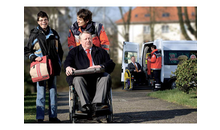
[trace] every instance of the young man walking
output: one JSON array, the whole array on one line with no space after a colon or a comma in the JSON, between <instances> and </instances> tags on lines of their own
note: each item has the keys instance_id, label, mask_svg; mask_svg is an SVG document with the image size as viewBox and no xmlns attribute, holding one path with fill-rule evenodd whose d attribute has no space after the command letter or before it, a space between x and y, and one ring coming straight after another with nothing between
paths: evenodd
<instances>
[{"instance_id":1,"label":"young man walking","mask_svg":"<svg viewBox=\"0 0 220 130\"><path fill-rule=\"evenodd\" d=\"M44 122L46 95L46 81L48 81L49 95L49 121L52 122L60 122L60 121L57 117L57 95L56 80L56 76L60 74L61 70L61 66L62 62L63 52L58 33L56 31L49 27L49 18L48 16L45 12L41 11L37 14L37 21L38 25L36 28L32 29L30 35L29 40L27 44L24 49L24 52L25 56L29 58L31 62L36 61L41 61L43 56L48 55L48 56L51 60L54 72L54 75L49 78L48 80L40 81L36 83L37 87L36 112L36 118L39 123Z\"/></svg>"}]
</instances>

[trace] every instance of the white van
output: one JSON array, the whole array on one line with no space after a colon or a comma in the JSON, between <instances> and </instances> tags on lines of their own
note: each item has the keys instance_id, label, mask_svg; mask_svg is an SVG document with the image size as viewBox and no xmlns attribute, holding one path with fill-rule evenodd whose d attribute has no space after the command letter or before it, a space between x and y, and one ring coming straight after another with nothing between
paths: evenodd
<instances>
[{"instance_id":1,"label":"white van","mask_svg":"<svg viewBox=\"0 0 220 130\"><path fill-rule=\"evenodd\" d=\"M137 43L128 42L124 42L123 44L123 48L122 61L122 67L121 78L121 82L124 82L124 78L125 68L129 65L127 64L131 63L131 56L135 56L135 59L138 61L135 61L139 63L139 44Z\"/></svg>"},{"instance_id":2,"label":"white van","mask_svg":"<svg viewBox=\"0 0 220 130\"><path fill-rule=\"evenodd\" d=\"M170 73L173 72L176 70L178 62L179 62L177 58L181 55L185 55L189 57L190 58L194 57L193 58L197 57L197 41L164 41L160 39L158 39L156 40L152 42L143 43L142 46L140 59L140 63L138 60L139 58L138 54L139 54L138 48L139 50L139 45L137 44L132 43L133 47L131 48L135 48L133 51L129 49L128 51L127 48L130 48L126 46L130 46L130 42L124 42L123 55L122 68L122 72L121 76L122 80L121 80L123 83L124 73L124 72L126 65L131 62L128 62L127 64L123 63L125 62L125 58L129 58L129 56L124 55L129 53L129 52L133 54L137 54L137 62L139 62L142 66L145 73L146 74L147 65L146 64L146 54L151 52L150 46L155 45L162 55L162 59L161 78L161 82L163 83L163 87L171 87L171 88L175 87L175 78L173 74ZM137 45L137 47L134 47L134 45ZM145 79L148 80L148 79L149 78ZM173 77L170 76L172 75Z\"/></svg>"}]
</instances>

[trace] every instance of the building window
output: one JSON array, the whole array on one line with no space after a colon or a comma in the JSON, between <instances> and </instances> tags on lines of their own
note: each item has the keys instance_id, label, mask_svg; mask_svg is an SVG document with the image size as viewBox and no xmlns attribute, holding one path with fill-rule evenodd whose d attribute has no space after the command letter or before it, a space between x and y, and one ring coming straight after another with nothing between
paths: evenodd
<instances>
[{"instance_id":1,"label":"building window","mask_svg":"<svg viewBox=\"0 0 220 130\"><path fill-rule=\"evenodd\" d=\"M169 13L164 13L163 12L162 17L169 17Z\"/></svg>"},{"instance_id":2,"label":"building window","mask_svg":"<svg viewBox=\"0 0 220 130\"><path fill-rule=\"evenodd\" d=\"M151 26L147 25L145 26L144 27L144 34L149 34L150 32L150 27Z\"/></svg>"},{"instance_id":3,"label":"building window","mask_svg":"<svg viewBox=\"0 0 220 130\"><path fill-rule=\"evenodd\" d=\"M135 17L138 17L138 14L135 14Z\"/></svg>"},{"instance_id":4,"label":"building window","mask_svg":"<svg viewBox=\"0 0 220 130\"><path fill-rule=\"evenodd\" d=\"M169 31L169 26L167 25L163 25L162 28L162 33L168 33Z\"/></svg>"},{"instance_id":5,"label":"building window","mask_svg":"<svg viewBox=\"0 0 220 130\"><path fill-rule=\"evenodd\" d=\"M145 14L145 17L150 17L150 14Z\"/></svg>"},{"instance_id":6,"label":"building window","mask_svg":"<svg viewBox=\"0 0 220 130\"><path fill-rule=\"evenodd\" d=\"M193 12L190 14L193 16L195 16L195 13Z\"/></svg>"}]
</instances>

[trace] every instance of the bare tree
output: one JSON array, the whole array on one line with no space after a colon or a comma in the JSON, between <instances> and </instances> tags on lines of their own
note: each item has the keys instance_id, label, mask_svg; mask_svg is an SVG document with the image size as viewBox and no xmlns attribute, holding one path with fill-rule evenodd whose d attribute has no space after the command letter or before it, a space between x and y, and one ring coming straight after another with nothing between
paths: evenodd
<instances>
[{"instance_id":1,"label":"bare tree","mask_svg":"<svg viewBox=\"0 0 220 130\"><path fill-rule=\"evenodd\" d=\"M151 31L150 32L151 36L150 34L151 38L151 41L154 41L154 32L155 18L155 7L150 7L150 29Z\"/></svg>"},{"instance_id":2,"label":"bare tree","mask_svg":"<svg viewBox=\"0 0 220 130\"><path fill-rule=\"evenodd\" d=\"M191 34L195 36L196 39L197 37L197 10L196 12L197 8L198 7L195 7L195 11L196 15L195 19L196 21L196 29L195 29L191 26L190 21L188 15L187 7L184 7L184 11L185 17L186 18L185 22L188 27L188 31L189 30Z\"/></svg>"},{"instance_id":3,"label":"bare tree","mask_svg":"<svg viewBox=\"0 0 220 130\"><path fill-rule=\"evenodd\" d=\"M129 10L127 14L127 19L125 19L125 16L124 18L122 7L119 7L120 12L121 16L121 17L123 21L124 30L122 32L122 37L126 40L124 41L129 41L129 30L131 17L131 13L132 7L129 7Z\"/></svg>"},{"instance_id":4,"label":"bare tree","mask_svg":"<svg viewBox=\"0 0 220 130\"><path fill-rule=\"evenodd\" d=\"M122 32L121 32L117 30L117 26L107 14L106 17L110 23L113 27L113 28L116 32L117 33L122 36L125 40L125 41L129 41L129 30L131 17L131 13L132 7L129 7L129 12L128 10L127 14L123 15L124 13L124 11L122 7L119 7L120 15L121 13L121 18L123 22L123 28ZM121 45L123 44L121 43L119 43L118 41L115 43L118 43L114 45L114 48L119 48L121 50L123 49ZM125 16L127 16L127 19L125 19Z\"/></svg>"},{"instance_id":5,"label":"bare tree","mask_svg":"<svg viewBox=\"0 0 220 130\"><path fill-rule=\"evenodd\" d=\"M197 37L197 8L195 8L195 21L196 29L193 29L193 28L190 23L190 21L188 15L187 7L184 7L185 22L187 26L187 30L186 30L184 26L184 22L182 14L182 7L177 7L179 20L180 25L181 29L181 31L183 35L186 39L187 40L192 40L187 33L187 32L188 29L190 33L195 36L196 39Z\"/></svg>"}]
</instances>

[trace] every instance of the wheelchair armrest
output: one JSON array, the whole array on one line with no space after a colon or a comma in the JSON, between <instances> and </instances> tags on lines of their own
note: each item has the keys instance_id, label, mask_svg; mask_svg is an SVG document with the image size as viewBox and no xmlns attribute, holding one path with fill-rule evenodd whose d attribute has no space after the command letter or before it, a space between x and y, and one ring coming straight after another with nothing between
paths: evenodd
<instances>
[{"instance_id":1,"label":"wheelchair armrest","mask_svg":"<svg viewBox=\"0 0 220 130\"><path fill-rule=\"evenodd\" d=\"M91 74L100 73L104 73L105 71L105 69L103 68L94 68L90 69L85 69L77 70L73 71L72 75L82 75Z\"/></svg>"}]
</instances>

